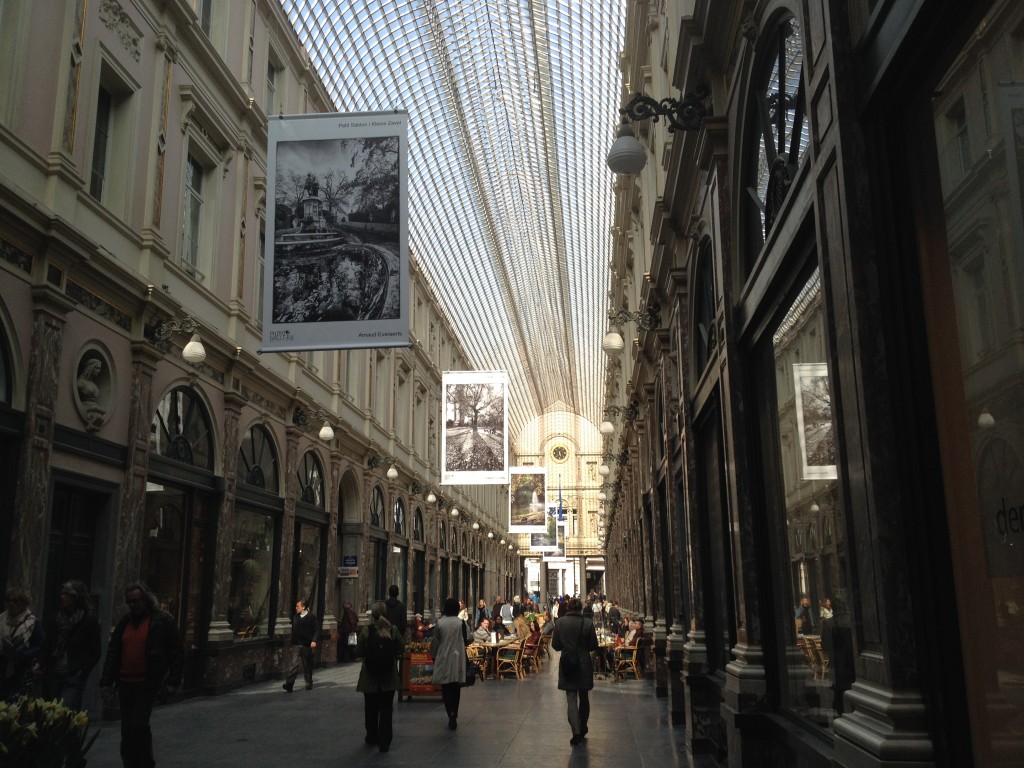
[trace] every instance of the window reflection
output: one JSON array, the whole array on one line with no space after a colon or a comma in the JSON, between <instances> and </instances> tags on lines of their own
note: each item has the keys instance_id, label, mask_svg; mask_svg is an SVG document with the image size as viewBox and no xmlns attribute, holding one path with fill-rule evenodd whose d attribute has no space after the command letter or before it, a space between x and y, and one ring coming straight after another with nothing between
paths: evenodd
<instances>
[{"instance_id":1,"label":"window reflection","mask_svg":"<svg viewBox=\"0 0 1024 768\"><path fill-rule=\"evenodd\" d=\"M853 684L853 636L846 571L846 545L837 497L836 445L824 332L825 325L819 273L816 269L774 332L773 340L785 516L787 577L792 619L786 622L785 633L789 650L784 698L789 707L824 727L843 711L842 694Z\"/></svg>"},{"instance_id":2,"label":"window reflection","mask_svg":"<svg viewBox=\"0 0 1024 768\"><path fill-rule=\"evenodd\" d=\"M236 639L247 639L267 636L269 627L270 605L270 590L274 544L274 519L269 515L237 508L232 531L231 568L228 608L228 620Z\"/></svg>"}]
</instances>

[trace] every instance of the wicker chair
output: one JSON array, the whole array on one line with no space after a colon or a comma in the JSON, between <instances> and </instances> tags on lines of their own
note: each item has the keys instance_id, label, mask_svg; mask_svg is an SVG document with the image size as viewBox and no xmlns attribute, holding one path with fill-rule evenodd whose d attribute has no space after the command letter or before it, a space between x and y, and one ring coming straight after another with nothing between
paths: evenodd
<instances>
[{"instance_id":1,"label":"wicker chair","mask_svg":"<svg viewBox=\"0 0 1024 768\"><path fill-rule=\"evenodd\" d=\"M496 677L500 680L505 672L512 671L518 679L525 677L525 671L523 665L524 644L520 642L516 642L499 649L497 653L496 662Z\"/></svg>"},{"instance_id":2,"label":"wicker chair","mask_svg":"<svg viewBox=\"0 0 1024 768\"><path fill-rule=\"evenodd\" d=\"M614 671L616 680L621 678L628 672L632 672L636 679L642 679L643 675L639 662L639 645L621 646L615 650L615 667Z\"/></svg>"},{"instance_id":3,"label":"wicker chair","mask_svg":"<svg viewBox=\"0 0 1024 768\"><path fill-rule=\"evenodd\" d=\"M479 680L486 680L488 672L488 659L486 649L482 646L475 644L471 644L466 650L468 660L475 664L479 670Z\"/></svg>"}]
</instances>

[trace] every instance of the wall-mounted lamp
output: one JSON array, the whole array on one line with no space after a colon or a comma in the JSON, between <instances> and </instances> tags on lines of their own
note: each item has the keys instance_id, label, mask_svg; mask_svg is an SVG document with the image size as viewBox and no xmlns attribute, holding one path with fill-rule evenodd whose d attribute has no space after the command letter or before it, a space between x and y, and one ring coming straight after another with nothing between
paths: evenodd
<instances>
[{"instance_id":1,"label":"wall-mounted lamp","mask_svg":"<svg viewBox=\"0 0 1024 768\"><path fill-rule=\"evenodd\" d=\"M499 542L500 545L504 545L506 544L506 540L503 538L501 538Z\"/></svg>"},{"instance_id":2,"label":"wall-mounted lamp","mask_svg":"<svg viewBox=\"0 0 1024 768\"><path fill-rule=\"evenodd\" d=\"M617 357L624 349L624 341L622 336L617 331L611 330L604 337L602 345L603 351L610 357Z\"/></svg>"},{"instance_id":3,"label":"wall-mounted lamp","mask_svg":"<svg viewBox=\"0 0 1024 768\"><path fill-rule=\"evenodd\" d=\"M508 548L510 551L513 550L513 546L512 544L508 544Z\"/></svg>"},{"instance_id":4,"label":"wall-mounted lamp","mask_svg":"<svg viewBox=\"0 0 1024 768\"><path fill-rule=\"evenodd\" d=\"M602 435L610 435L614 433L615 427L613 423L605 419L600 425L599 430Z\"/></svg>"},{"instance_id":5,"label":"wall-mounted lamp","mask_svg":"<svg viewBox=\"0 0 1024 768\"><path fill-rule=\"evenodd\" d=\"M386 473L386 477L390 480L395 480L398 476L398 472L394 465L398 462L396 458L387 454L379 455L374 454L368 459L367 466L373 470L385 463L390 465Z\"/></svg>"},{"instance_id":6,"label":"wall-mounted lamp","mask_svg":"<svg viewBox=\"0 0 1024 768\"><path fill-rule=\"evenodd\" d=\"M635 400L625 406L613 405L606 406L604 410L605 414L611 416L623 416L626 421L635 421L639 415L639 403Z\"/></svg>"},{"instance_id":7,"label":"wall-mounted lamp","mask_svg":"<svg viewBox=\"0 0 1024 768\"><path fill-rule=\"evenodd\" d=\"M459 517L460 512L458 508L456 506L452 506L449 513L451 517L455 518Z\"/></svg>"},{"instance_id":8,"label":"wall-mounted lamp","mask_svg":"<svg viewBox=\"0 0 1024 768\"><path fill-rule=\"evenodd\" d=\"M611 472L610 467L606 464L602 464L598 469L598 473L601 477L605 477L609 476Z\"/></svg>"},{"instance_id":9,"label":"wall-mounted lamp","mask_svg":"<svg viewBox=\"0 0 1024 768\"><path fill-rule=\"evenodd\" d=\"M472 524L472 528L475 532L476 531L480 530L480 526L479 522L474 521Z\"/></svg>"},{"instance_id":10,"label":"wall-mounted lamp","mask_svg":"<svg viewBox=\"0 0 1024 768\"><path fill-rule=\"evenodd\" d=\"M607 499L607 495L604 491L600 491L597 495L597 499L600 501L604 501Z\"/></svg>"},{"instance_id":11,"label":"wall-mounted lamp","mask_svg":"<svg viewBox=\"0 0 1024 768\"><path fill-rule=\"evenodd\" d=\"M987 407L984 407L981 412L978 418L977 423L980 428L989 429L995 426L995 420Z\"/></svg>"},{"instance_id":12,"label":"wall-mounted lamp","mask_svg":"<svg viewBox=\"0 0 1024 768\"><path fill-rule=\"evenodd\" d=\"M606 158L606 164L616 174L635 174L642 170L646 164L647 152L636 138L629 123L651 118L656 123L661 116L667 119L669 132L699 129L708 111L704 102L711 93L705 85L699 85L695 91L687 94L680 100L666 98L658 101L642 93L636 93L629 103L618 111L624 117L616 138Z\"/></svg>"},{"instance_id":13,"label":"wall-mounted lamp","mask_svg":"<svg viewBox=\"0 0 1024 768\"><path fill-rule=\"evenodd\" d=\"M609 311L608 316L610 322L618 327L628 322L635 322L640 329L647 330L658 328L660 324L660 305L656 302L652 302L644 311L632 312L625 308Z\"/></svg>"},{"instance_id":14,"label":"wall-mounted lamp","mask_svg":"<svg viewBox=\"0 0 1024 768\"><path fill-rule=\"evenodd\" d=\"M305 410L301 407L296 407L292 420L293 424L304 429L310 425L310 420L317 421L323 421L323 425L319 431L318 435L321 440L328 442L334 439L335 433L329 422L330 413L320 407L316 407L309 410Z\"/></svg>"},{"instance_id":15,"label":"wall-mounted lamp","mask_svg":"<svg viewBox=\"0 0 1024 768\"><path fill-rule=\"evenodd\" d=\"M426 500L428 504L433 504L437 501L437 497L432 489L427 495Z\"/></svg>"},{"instance_id":16,"label":"wall-mounted lamp","mask_svg":"<svg viewBox=\"0 0 1024 768\"><path fill-rule=\"evenodd\" d=\"M819 506L816 502L812 502L812 503L809 508L810 512L815 514L819 512L820 511L820 507Z\"/></svg>"},{"instance_id":17,"label":"wall-mounted lamp","mask_svg":"<svg viewBox=\"0 0 1024 768\"><path fill-rule=\"evenodd\" d=\"M158 341L165 341L173 335L180 333L191 334L191 338L182 351L182 356L185 361L192 364L202 363L205 359L206 353L198 333L199 324L192 316L187 316L180 320L173 320L162 323L153 329L153 336Z\"/></svg>"},{"instance_id":18,"label":"wall-mounted lamp","mask_svg":"<svg viewBox=\"0 0 1024 768\"><path fill-rule=\"evenodd\" d=\"M487 538L489 539L493 539L494 537L494 533L492 532L488 532L487 534Z\"/></svg>"}]
</instances>

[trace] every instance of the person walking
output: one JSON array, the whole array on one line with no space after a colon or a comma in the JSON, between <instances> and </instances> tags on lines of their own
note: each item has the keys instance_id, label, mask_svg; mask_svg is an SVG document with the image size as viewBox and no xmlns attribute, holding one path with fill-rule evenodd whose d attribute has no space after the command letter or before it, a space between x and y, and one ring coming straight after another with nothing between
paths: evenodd
<instances>
[{"instance_id":1,"label":"person walking","mask_svg":"<svg viewBox=\"0 0 1024 768\"><path fill-rule=\"evenodd\" d=\"M448 718L448 728L454 731L457 727L462 684L466 681L466 647L473 641L465 622L459 618L460 608L459 601L451 597L445 600L441 618L435 623L432 635L430 652L433 659L433 683L441 686L442 698Z\"/></svg>"},{"instance_id":2,"label":"person walking","mask_svg":"<svg viewBox=\"0 0 1024 768\"><path fill-rule=\"evenodd\" d=\"M357 639L358 623L358 617L350 601L343 601L342 606L342 616L339 626L338 649L338 662L345 662L353 661L355 657L355 651Z\"/></svg>"},{"instance_id":3,"label":"person walking","mask_svg":"<svg viewBox=\"0 0 1024 768\"><path fill-rule=\"evenodd\" d=\"M389 598L385 601L386 609L386 617L389 621L398 631L404 640L408 622L406 607L399 599L399 588L396 584L389 587Z\"/></svg>"},{"instance_id":4,"label":"person walking","mask_svg":"<svg viewBox=\"0 0 1024 768\"><path fill-rule=\"evenodd\" d=\"M59 699L70 709L80 710L85 686L89 674L101 658L100 630L87 585L78 580L70 580L61 585L60 604L56 612L49 617L45 625L45 639L43 653L37 665L37 671L42 673L42 697L48 700Z\"/></svg>"},{"instance_id":5,"label":"person walking","mask_svg":"<svg viewBox=\"0 0 1024 768\"><path fill-rule=\"evenodd\" d=\"M151 768L155 765L150 720L154 703L163 691L174 692L181 683L185 654L181 637L173 617L158 607L157 598L142 581L127 586L125 594L128 613L121 618L112 632L100 681L101 693L105 699L111 696L115 687L119 698L121 723L121 741L120 752L124 768Z\"/></svg>"},{"instance_id":6,"label":"person walking","mask_svg":"<svg viewBox=\"0 0 1024 768\"><path fill-rule=\"evenodd\" d=\"M300 669L303 673L306 690L311 690L313 686L313 672L314 654L317 644L315 639L318 631L317 617L308 610L307 601L303 598L298 598L295 607L295 613L292 618L291 645L297 647L297 656L282 688L287 692L291 692Z\"/></svg>"},{"instance_id":7,"label":"person walking","mask_svg":"<svg viewBox=\"0 0 1024 768\"><path fill-rule=\"evenodd\" d=\"M568 598L554 629L552 644L553 649L561 652L558 675L558 688L566 692L568 721L572 731L571 746L580 745L587 734L590 709L589 692L594 686L593 670L590 653L599 649L595 628L592 619L582 614L582 603L578 597Z\"/></svg>"},{"instance_id":8,"label":"person walking","mask_svg":"<svg viewBox=\"0 0 1024 768\"><path fill-rule=\"evenodd\" d=\"M31 611L28 590L18 587L12 587L6 590L6 610L0 614L0 701L12 702L22 695L31 694L34 678L32 668L36 660L42 653L44 645L43 625Z\"/></svg>"},{"instance_id":9,"label":"person walking","mask_svg":"<svg viewBox=\"0 0 1024 768\"><path fill-rule=\"evenodd\" d=\"M400 678L396 661L404 649L402 636L386 617L387 607L384 602L378 601L371 606L371 623L360 631L357 646L357 653L363 660L355 690L364 694L365 743L377 744L380 752L388 752L393 737L392 718L395 691L400 687Z\"/></svg>"}]
</instances>

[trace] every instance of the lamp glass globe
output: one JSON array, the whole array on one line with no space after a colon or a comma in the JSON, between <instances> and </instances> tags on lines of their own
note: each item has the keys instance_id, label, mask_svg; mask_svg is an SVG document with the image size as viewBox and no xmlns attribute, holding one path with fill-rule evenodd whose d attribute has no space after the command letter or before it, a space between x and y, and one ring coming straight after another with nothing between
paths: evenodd
<instances>
[{"instance_id":1,"label":"lamp glass globe","mask_svg":"<svg viewBox=\"0 0 1024 768\"><path fill-rule=\"evenodd\" d=\"M615 331L609 331L604 337L602 345L603 351L610 356L616 356L624 350L624 341L622 335Z\"/></svg>"},{"instance_id":2,"label":"lamp glass globe","mask_svg":"<svg viewBox=\"0 0 1024 768\"><path fill-rule=\"evenodd\" d=\"M599 428L600 433L604 435L609 435L614 433L615 429L614 425L609 421L603 421Z\"/></svg>"},{"instance_id":3,"label":"lamp glass globe","mask_svg":"<svg viewBox=\"0 0 1024 768\"><path fill-rule=\"evenodd\" d=\"M206 356L205 349L201 342L198 332L192 336L190 341L185 346L182 352L183 359L187 362L195 364L203 362Z\"/></svg>"}]
</instances>

